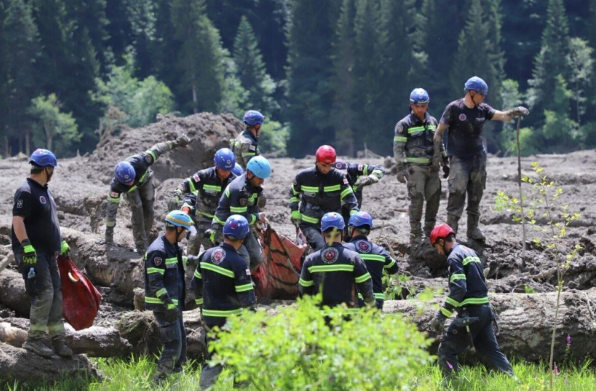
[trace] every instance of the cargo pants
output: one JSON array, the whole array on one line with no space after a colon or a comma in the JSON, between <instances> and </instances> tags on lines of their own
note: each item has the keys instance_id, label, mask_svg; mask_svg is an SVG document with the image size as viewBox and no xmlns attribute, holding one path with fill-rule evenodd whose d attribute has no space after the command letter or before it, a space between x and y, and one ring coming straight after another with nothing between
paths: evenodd
<instances>
[{"instance_id":1,"label":"cargo pants","mask_svg":"<svg viewBox=\"0 0 596 391\"><path fill-rule=\"evenodd\" d=\"M132 217L131 217L133 236L136 246L140 253L144 253L148 246L148 239L153 225L154 213L155 188L153 182L153 175L150 175L148 179L136 189L124 194L130 204Z\"/></svg>"},{"instance_id":2,"label":"cargo pants","mask_svg":"<svg viewBox=\"0 0 596 391\"><path fill-rule=\"evenodd\" d=\"M183 312L179 310L180 317L176 321L171 323L166 321L164 312L154 311L154 315L159 327L159 338L164 347L158 362L158 372L168 375L173 372L181 370L182 366L186 361L187 355L187 346L186 335L183 320Z\"/></svg>"},{"instance_id":3,"label":"cargo pants","mask_svg":"<svg viewBox=\"0 0 596 391\"><path fill-rule=\"evenodd\" d=\"M513 370L509 362L500 349L492 326L493 316L492 310L489 304L483 304L481 305L471 305L467 307L467 316L480 318L479 320L469 325L470 332L468 333L465 327L459 328L452 324L449 326L448 331L444 334L438 350L438 362L444 377L449 377L454 374L459 370L457 355L463 352L473 345L477 353L485 358L487 363L494 369L509 374L513 374Z\"/></svg>"},{"instance_id":4,"label":"cargo pants","mask_svg":"<svg viewBox=\"0 0 596 391\"><path fill-rule=\"evenodd\" d=\"M254 232L254 228L251 229L245 238L241 247L238 251L239 255L245 260L250 267L251 271L254 269L263 262L263 255L261 246L258 241L256 233Z\"/></svg>"},{"instance_id":5,"label":"cargo pants","mask_svg":"<svg viewBox=\"0 0 596 391\"><path fill-rule=\"evenodd\" d=\"M407 189L408 187L408 195L410 199L409 216L410 224L410 235L411 239L420 238L422 233L421 225L421 221L424 205L424 201L426 201L424 232L425 236L429 236L436 223L436 216L439 208L441 189L441 183L438 172L433 170L428 166L409 164L407 168L408 176Z\"/></svg>"},{"instance_id":6,"label":"cargo pants","mask_svg":"<svg viewBox=\"0 0 596 391\"><path fill-rule=\"evenodd\" d=\"M467 212L469 217L473 217L477 221L480 214L479 208L485 187L487 174L486 169L486 152L481 152L468 159L463 159L453 156L450 158L450 173L448 182L449 192L447 210L448 218L448 222L457 233L457 223L462 215L467 195L468 201Z\"/></svg>"},{"instance_id":7,"label":"cargo pants","mask_svg":"<svg viewBox=\"0 0 596 391\"><path fill-rule=\"evenodd\" d=\"M28 340L36 340L45 339L46 327L52 339L64 339L65 333L62 313L63 301L61 282L57 262L56 254L50 254L42 252L37 252L37 263L33 266L28 265L23 263L23 253L20 251L15 251L15 260L24 279L26 284L26 289L31 301L30 312L30 326L28 334ZM32 266L34 268L36 275L33 281L28 280L28 274Z\"/></svg>"}]
</instances>

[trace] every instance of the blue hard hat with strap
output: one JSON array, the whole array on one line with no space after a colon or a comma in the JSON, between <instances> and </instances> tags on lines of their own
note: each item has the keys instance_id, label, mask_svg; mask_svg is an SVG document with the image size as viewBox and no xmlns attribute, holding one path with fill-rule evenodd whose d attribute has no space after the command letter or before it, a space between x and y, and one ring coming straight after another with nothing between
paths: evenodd
<instances>
[{"instance_id":1,"label":"blue hard hat with strap","mask_svg":"<svg viewBox=\"0 0 596 391\"><path fill-rule=\"evenodd\" d=\"M54 154L50 151L46 149L36 149L32 154L29 160L29 163L32 163L38 166L43 167L50 166L55 167L58 165L57 160Z\"/></svg>"},{"instance_id":2,"label":"blue hard hat with strap","mask_svg":"<svg viewBox=\"0 0 596 391\"><path fill-rule=\"evenodd\" d=\"M241 215L235 214L228 217L225 222L223 229L223 234L226 236L230 236L238 240L244 239L247 235L250 229L249 223L245 217Z\"/></svg>"},{"instance_id":3,"label":"blue hard hat with strap","mask_svg":"<svg viewBox=\"0 0 596 391\"><path fill-rule=\"evenodd\" d=\"M267 159L261 156L255 156L248 162L247 167L247 171L251 171L256 177L264 179L269 179L271 172L271 168L269 163Z\"/></svg>"},{"instance_id":4,"label":"blue hard hat with strap","mask_svg":"<svg viewBox=\"0 0 596 391\"><path fill-rule=\"evenodd\" d=\"M371 229L373 228L373 220L371 215L367 212L363 211L359 211L351 216L347 225L357 227L368 226L370 230Z\"/></svg>"},{"instance_id":5,"label":"blue hard hat with strap","mask_svg":"<svg viewBox=\"0 0 596 391\"><path fill-rule=\"evenodd\" d=\"M427 91L422 88L416 88L411 92L410 97L410 103L417 105L425 105L429 103L429 96L427 92Z\"/></svg>"},{"instance_id":6,"label":"blue hard hat with strap","mask_svg":"<svg viewBox=\"0 0 596 391\"><path fill-rule=\"evenodd\" d=\"M178 227L182 227L186 229L190 229L193 223L189 215L182 211L178 210L175 210L168 213L165 220L169 224Z\"/></svg>"},{"instance_id":7,"label":"blue hard hat with strap","mask_svg":"<svg viewBox=\"0 0 596 391\"><path fill-rule=\"evenodd\" d=\"M484 95L488 95L488 87L486 83L482 78L475 76L473 76L466 81L465 86L465 90L468 91L472 90Z\"/></svg>"},{"instance_id":8,"label":"blue hard hat with strap","mask_svg":"<svg viewBox=\"0 0 596 391\"><path fill-rule=\"evenodd\" d=\"M214 160L215 166L223 170L231 171L234 167L236 163L235 158L234 152L228 148L221 148L215 153Z\"/></svg>"},{"instance_id":9,"label":"blue hard hat with strap","mask_svg":"<svg viewBox=\"0 0 596 391\"><path fill-rule=\"evenodd\" d=\"M265 117L259 111L253 110L248 110L244 115L243 120L246 124L251 125L262 124L264 121Z\"/></svg>"},{"instance_id":10,"label":"blue hard hat with strap","mask_svg":"<svg viewBox=\"0 0 596 391\"><path fill-rule=\"evenodd\" d=\"M136 174L134 167L127 161L122 161L117 163L115 167L115 176L118 181L124 184L131 183L129 182L134 181Z\"/></svg>"},{"instance_id":11,"label":"blue hard hat with strap","mask_svg":"<svg viewBox=\"0 0 596 391\"><path fill-rule=\"evenodd\" d=\"M324 215L321 220L321 231L325 231L331 228L335 228L339 230L343 230L345 226L345 222L341 214L334 212L329 212Z\"/></svg>"}]
</instances>

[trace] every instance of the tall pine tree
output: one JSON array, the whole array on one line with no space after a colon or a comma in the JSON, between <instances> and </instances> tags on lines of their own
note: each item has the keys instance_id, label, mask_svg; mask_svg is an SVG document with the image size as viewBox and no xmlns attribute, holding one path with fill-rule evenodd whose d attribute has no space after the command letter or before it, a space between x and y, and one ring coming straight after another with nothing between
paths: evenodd
<instances>
[{"instance_id":1,"label":"tall pine tree","mask_svg":"<svg viewBox=\"0 0 596 391\"><path fill-rule=\"evenodd\" d=\"M334 127L330 120L330 115L334 94L332 87L333 67L331 56L332 49L331 44L341 4L339 0L291 0L291 18L288 30L288 88L287 92L288 102L287 116L290 123L290 135L288 143L288 154L292 156L303 156L307 154L313 154L319 145L333 142L335 138Z\"/></svg>"},{"instance_id":2,"label":"tall pine tree","mask_svg":"<svg viewBox=\"0 0 596 391\"><path fill-rule=\"evenodd\" d=\"M264 114L269 117L279 109L279 105L275 101L272 96L276 89L276 85L272 78L267 74L257 40L252 28L246 17L242 16L234 43L233 58L237 67L237 74L241 82L243 88L248 91L247 107L260 111Z\"/></svg>"},{"instance_id":3,"label":"tall pine tree","mask_svg":"<svg viewBox=\"0 0 596 391\"><path fill-rule=\"evenodd\" d=\"M174 28L174 36L177 50L175 60L170 66L177 74L174 84L170 86L175 95L181 108L187 113L206 111L215 112L222 97L224 78L223 60L224 60L219 34L206 15L205 0L173 0L172 5L171 21Z\"/></svg>"},{"instance_id":4,"label":"tall pine tree","mask_svg":"<svg viewBox=\"0 0 596 391\"><path fill-rule=\"evenodd\" d=\"M333 86L335 95L331 115L332 120L335 126L335 143L338 153L353 156L355 152L354 140L355 124L355 112L353 107L355 90L355 76L353 67L355 63L355 44L356 36L354 22L356 11L355 0L343 0L340 15L337 26L336 41L333 47L333 63L335 74L333 81Z\"/></svg>"},{"instance_id":5,"label":"tall pine tree","mask_svg":"<svg viewBox=\"0 0 596 391\"><path fill-rule=\"evenodd\" d=\"M569 77L570 72L567 61L569 53L570 42L568 21L564 6L563 0L549 0L547 11L547 22L542 34L541 46L540 51L536 56L534 60L534 66L532 74L532 79L528 81L530 88L528 91L528 103L535 112L540 114L545 110L558 111L555 101L552 97L558 82L557 79L560 74L566 83Z\"/></svg>"},{"instance_id":6,"label":"tall pine tree","mask_svg":"<svg viewBox=\"0 0 596 391\"><path fill-rule=\"evenodd\" d=\"M24 141L24 152L30 154L31 122L27 111L38 90L35 63L39 58L40 50L38 32L33 20L30 7L24 0L9 0L5 18L2 27L4 45L8 49L2 62L6 70L6 83L4 87L6 95L1 98L6 106L6 111L2 119L6 131L5 135L16 136L20 141ZM19 141L19 147L23 144Z\"/></svg>"}]
</instances>

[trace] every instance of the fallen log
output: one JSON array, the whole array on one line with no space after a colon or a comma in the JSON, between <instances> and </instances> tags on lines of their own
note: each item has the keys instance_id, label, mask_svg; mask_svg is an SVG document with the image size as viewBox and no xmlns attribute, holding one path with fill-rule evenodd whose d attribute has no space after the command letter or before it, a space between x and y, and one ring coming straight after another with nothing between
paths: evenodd
<instances>
[{"instance_id":1,"label":"fallen log","mask_svg":"<svg viewBox=\"0 0 596 391\"><path fill-rule=\"evenodd\" d=\"M507 355L519 357L529 361L548 360L555 312L556 292L551 293L533 294L513 293L509 294L490 294L489 298L498 318L500 329L498 340L501 348ZM555 360L559 362L564 358L567 348L575 359L583 360L587 357L596 358L596 344L592 341L596 340L596 288L586 291L574 291L562 292L556 331ZM411 318L418 326L420 330L428 331L431 320L445 299L434 299L425 303L419 300L385 300L384 313L400 312ZM567 347L567 336L572 343Z\"/></svg>"},{"instance_id":2,"label":"fallen log","mask_svg":"<svg viewBox=\"0 0 596 391\"><path fill-rule=\"evenodd\" d=\"M4 269L0 274L0 303L6 307L13 310L20 316L28 317L30 308L30 299L25 290L25 284L21 274L14 270L10 269Z\"/></svg>"},{"instance_id":3,"label":"fallen log","mask_svg":"<svg viewBox=\"0 0 596 391\"><path fill-rule=\"evenodd\" d=\"M39 384L43 382L48 383L65 378L78 377L101 380L103 379L103 375L89 359L83 355L75 355L70 359L61 358L57 356L48 359L22 349L0 342L0 381L17 381L23 385Z\"/></svg>"},{"instance_id":4,"label":"fallen log","mask_svg":"<svg viewBox=\"0 0 596 391\"><path fill-rule=\"evenodd\" d=\"M121 337L117 329L113 327L102 327L94 326L80 331L76 331L69 326L66 326L66 338L68 346L72 349L75 354L84 354L94 357L128 357L133 351L131 344L125 339ZM27 338L28 320L20 318L9 318L0 323L0 341L15 347L21 347Z\"/></svg>"}]
</instances>

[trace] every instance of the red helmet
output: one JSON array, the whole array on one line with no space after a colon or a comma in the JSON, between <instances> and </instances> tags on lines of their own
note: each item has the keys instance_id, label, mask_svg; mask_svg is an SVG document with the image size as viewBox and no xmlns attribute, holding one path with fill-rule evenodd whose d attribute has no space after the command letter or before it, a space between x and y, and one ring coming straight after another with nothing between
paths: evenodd
<instances>
[{"instance_id":1,"label":"red helmet","mask_svg":"<svg viewBox=\"0 0 596 391\"><path fill-rule=\"evenodd\" d=\"M316 152L316 162L320 162L328 164L333 164L336 160L336 152L334 148L328 145L323 145L318 148Z\"/></svg>"},{"instance_id":2,"label":"red helmet","mask_svg":"<svg viewBox=\"0 0 596 391\"><path fill-rule=\"evenodd\" d=\"M439 239L443 239L445 238L450 234L456 235L453 229L447 224L440 224L433 229L430 235L430 240L431 246L435 246L434 245L438 240Z\"/></svg>"}]
</instances>

